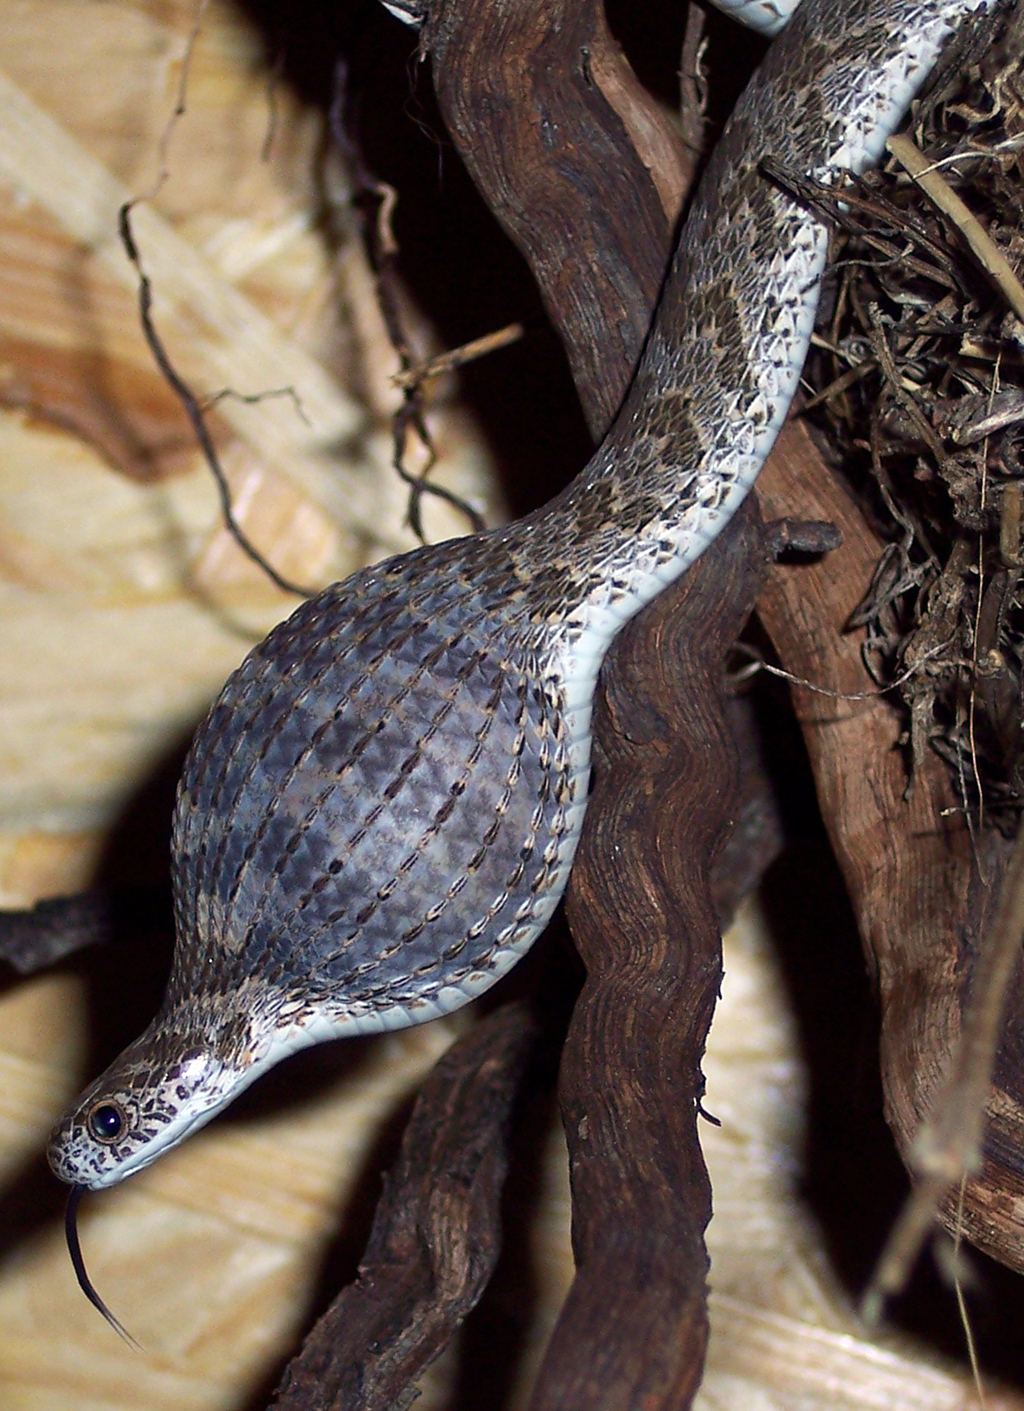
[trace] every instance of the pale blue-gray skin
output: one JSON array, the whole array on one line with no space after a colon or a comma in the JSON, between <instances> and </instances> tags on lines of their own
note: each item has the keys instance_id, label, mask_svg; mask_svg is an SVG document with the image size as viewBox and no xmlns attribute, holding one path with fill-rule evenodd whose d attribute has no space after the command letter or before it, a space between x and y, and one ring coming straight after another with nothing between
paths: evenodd
<instances>
[{"instance_id":1,"label":"pale blue-gray skin","mask_svg":"<svg viewBox=\"0 0 1024 1411\"><path fill-rule=\"evenodd\" d=\"M569 490L541 512L506 528L418 551L356 575L305 604L255 650L229 682L197 736L182 779L174 835L177 948L165 1004L151 1027L88 1090L53 1135L50 1163L61 1178L93 1187L113 1184L183 1138L286 1052L338 1034L401 1026L453 1009L494 983L536 938L564 889L587 798L591 705L598 667L619 627L699 555L746 495L785 417L806 352L828 240L824 229L758 173L762 156L826 180L872 163L953 31L969 14L997 8L997 0L807 0L748 88L709 167L683 235L636 381L607 440Z\"/></svg>"}]
</instances>

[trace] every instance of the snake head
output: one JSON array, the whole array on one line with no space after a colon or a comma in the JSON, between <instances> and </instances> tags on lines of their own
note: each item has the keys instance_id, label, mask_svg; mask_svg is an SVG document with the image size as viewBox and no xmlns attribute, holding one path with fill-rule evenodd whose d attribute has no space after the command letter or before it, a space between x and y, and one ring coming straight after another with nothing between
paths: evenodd
<instances>
[{"instance_id":1,"label":"snake head","mask_svg":"<svg viewBox=\"0 0 1024 1411\"><path fill-rule=\"evenodd\" d=\"M63 1181L95 1190L110 1186L145 1167L212 1118L279 1056L274 1045L274 1028L231 1004L229 1014L197 999L162 1014L86 1091L52 1132L47 1154L52 1171Z\"/></svg>"}]
</instances>

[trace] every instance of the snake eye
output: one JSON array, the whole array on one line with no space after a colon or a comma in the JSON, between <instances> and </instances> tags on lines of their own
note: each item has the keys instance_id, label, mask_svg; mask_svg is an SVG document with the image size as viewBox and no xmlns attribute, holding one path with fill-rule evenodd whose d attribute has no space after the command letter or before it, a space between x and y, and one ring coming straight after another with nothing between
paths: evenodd
<instances>
[{"instance_id":1,"label":"snake eye","mask_svg":"<svg viewBox=\"0 0 1024 1411\"><path fill-rule=\"evenodd\" d=\"M86 1120L89 1131L99 1142L112 1143L122 1136L128 1125L126 1114L119 1104L109 1101L103 1101L95 1105L89 1112Z\"/></svg>"}]
</instances>

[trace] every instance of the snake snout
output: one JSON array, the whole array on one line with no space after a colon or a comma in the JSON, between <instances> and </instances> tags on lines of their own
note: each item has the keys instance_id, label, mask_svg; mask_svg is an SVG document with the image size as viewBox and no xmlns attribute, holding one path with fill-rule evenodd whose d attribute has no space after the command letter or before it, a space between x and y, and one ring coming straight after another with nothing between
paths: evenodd
<instances>
[{"instance_id":1,"label":"snake snout","mask_svg":"<svg viewBox=\"0 0 1024 1411\"><path fill-rule=\"evenodd\" d=\"M179 1024L172 1015L155 1024L82 1094L81 1098L52 1131L47 1153L50 1168L61 1181L95 1190L108 1186L143 1168L224 1107L238 1089L238 1074L210 1045L196 1042L194 1023Z\"/></svg>"}]
</instances>

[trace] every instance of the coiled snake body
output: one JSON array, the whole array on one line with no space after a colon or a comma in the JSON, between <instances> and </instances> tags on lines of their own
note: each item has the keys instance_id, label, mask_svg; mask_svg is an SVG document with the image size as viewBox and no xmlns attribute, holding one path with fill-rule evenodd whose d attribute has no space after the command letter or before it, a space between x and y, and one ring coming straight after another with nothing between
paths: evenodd
<instances>
[{"instance_id":1,"label":"coiled snake body","mask_svg":"<svg viewBox=\"0 0 1024 1411\"><path fill-rule=\"evenodd\" d=\"M61 1179L89 1189L112 1185L181 1140L286 1053L323 1039L410 1024L453 1009L486 989L523 954L550 916L563 891L583 818L588 788L591 704L600 663L620 626L691 563L730 517L754 481L786 414L804 360L826 251L826 230L758 172L763 156L825 180L872 163L960 21L1002 0L807 0L749 86L710 162L683 234L636 380L608 438L571 487L543 510L506 528L422 549L361 572L306 603L254 650L230 680L195 739L180 788L173 836L177 945L167 996L154 1023L85 1093L51 1139L50 1162Z\"/></svg>"}]
</instances>

